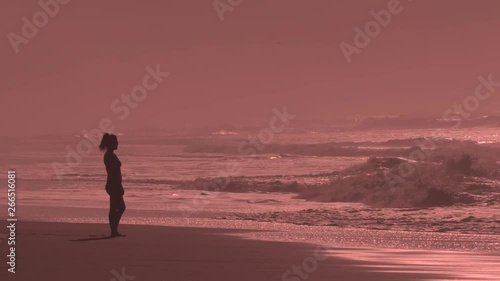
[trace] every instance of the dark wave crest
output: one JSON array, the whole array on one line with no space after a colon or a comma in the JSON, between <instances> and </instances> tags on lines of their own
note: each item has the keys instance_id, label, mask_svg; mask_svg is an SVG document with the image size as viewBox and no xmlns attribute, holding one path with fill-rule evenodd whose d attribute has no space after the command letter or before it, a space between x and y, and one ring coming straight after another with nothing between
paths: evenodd
<instances>
[{"instance_id":1,"label":"dark wave crest","mask_svg":"<svg viewBox=\"0 0 500 281\"><path fill-rule=\"evenodd\" d=\"M481 204L492 205L500 204L499 166L495 159L489 158L480 158L469 154L455 155L447 155L439 153L421 161L417 161L398 157L371 157L366 163L353 166L343 171L330 173L295 176L246 177L212 179L200 178L194 181L187 181L177 186L178 188L203 189L212 191L235 192L286 192L295 193L297 198L314 201L329 202L356 202L378 207L422 207Z\"/></svg>"}]
</instances>

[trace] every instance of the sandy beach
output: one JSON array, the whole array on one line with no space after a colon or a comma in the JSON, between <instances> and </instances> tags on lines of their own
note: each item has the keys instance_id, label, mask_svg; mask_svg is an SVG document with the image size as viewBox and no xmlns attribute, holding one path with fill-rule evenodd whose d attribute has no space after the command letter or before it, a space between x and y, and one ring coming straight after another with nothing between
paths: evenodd
<instances>
[{"instance_id":1,"label":"sandy beach","mask_svg":"<svg viewBox=\"0 0 500 281\"><path fill-rule=\"evenodd\" d=\"M8 250L5 236L0 237L1 262L0 273L1 280L87 280L108 280L112 281L143 280L278 280L289 281L312 280L479 280L498 280L500 259L499 251L500 238L496 235L376 230L261 222L246 220L214 219L209 209L189 218L184 218L174 210L147 210L131 208L127 211L120 229L127 237L109 238L109 227L106 221L107 208L57 207L27 205L20 209L20 219L16 227L16 274L8 273L6 263Z\"/></svg>"},{"instance_id":2,"label":"sandy beach","mask_svg":"<svg viewBox=\"0 0 500 281\"><path fill-rule=\"evenodd\" d=\"M239 238L227 235L247 231L241 230L191 228L133 225L122 225L122 232L126 233L127 237L109 239L104 234L108 227L103 224L79 224L23 221L19 223L17 260L15 274L6 274L5 263L2 263L2 280L127 280L294 280L431 280L445 277L422 273L388 273L370 271L367 263L332 257L328 252L337 251L349 251L349 249L319 248L305 244L259 241ZM298 267L300 271L296 275L292 271ZM291 272L286 276L287 269Z\"/></svg>"}]
</instances>

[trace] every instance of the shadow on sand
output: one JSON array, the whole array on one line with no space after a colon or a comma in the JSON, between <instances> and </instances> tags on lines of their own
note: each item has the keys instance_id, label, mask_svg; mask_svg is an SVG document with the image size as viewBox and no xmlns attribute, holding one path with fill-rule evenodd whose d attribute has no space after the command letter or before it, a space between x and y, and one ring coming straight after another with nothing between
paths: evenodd
<instances>
[{"instance_id":1,"label":"shadow on sand","mask_svg":"<svg viewBox=\"0 0 500 281\"><path fill-rule=\"evenodd\" d=\"M117 237L110 236L100 235L102 236L95 237L83 238L79 239L69 240L67 241L76 242L93 241L98 240L113 239Z\"/></svg>"}]
</instances>

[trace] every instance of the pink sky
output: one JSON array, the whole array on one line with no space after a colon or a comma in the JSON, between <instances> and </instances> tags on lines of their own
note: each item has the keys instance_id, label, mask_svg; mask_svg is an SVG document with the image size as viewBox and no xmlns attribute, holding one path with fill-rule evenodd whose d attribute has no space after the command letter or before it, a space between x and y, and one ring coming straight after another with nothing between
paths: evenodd
<instances>
[{"instance_id":1,"label":"pink sky","mask_svg":"<svg viewBox=\"0 0 500 281\"><path fill-rule=\"evenodd\" d=\"M210 0L200 1L173 0L153 1L73 1L61 7L59 12L26 45L20 45L16 55L6 35L10 32L21 34L22 17L31 18L40 8L35 0L5 2L0 12L0 33L4 38L0 44L1 64L0 92L2 96L1 135L27 135L96 128L99 120L106 116L119 120L109 107L114 100L141 83L147 65L159 65L171 75L155 90L124 120L116 123L121 128L148 126L182 126L187 123L203 126L238 123L248 123L270 118L272 107L288 106L289 111L305 119L329 119L359 115L377 115L415 113L431 113L437 115L474 92L478 75L492 74L500 82L500 12L500 2L495 0L476 1L428 0L400 1L403 9L379 35L348 64L338 46L343 41L353 44L354 26L362 27L373 18L369 11L386 9L388 0L342 1L320 0L311 1L287 0L245 0L231 12L224 14L225 19L221 22ZM493 96L481 104L480 111L496 111L500 104L500 98Z\"/></svg>"}]
</instances>

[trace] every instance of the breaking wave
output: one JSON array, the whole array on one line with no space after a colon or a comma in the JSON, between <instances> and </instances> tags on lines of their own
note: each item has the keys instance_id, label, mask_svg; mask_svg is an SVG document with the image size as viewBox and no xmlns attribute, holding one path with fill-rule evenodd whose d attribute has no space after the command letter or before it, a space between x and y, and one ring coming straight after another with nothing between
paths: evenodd
<instances>
[{"instance_id":1,"label":"breaking wave","mask_svg":"<svg viewBox=\"0 0 500 281\"><path fill-rule=\"evenodd\" d=\"M327 202L358 202L377 207L426 207L479 204L493 205L500 203L500 190L498 181L497 162L482 161L467 154L465 154L457 159L451 158L441 162L411 162L401 158L371 158L363 165L351 168L343 172L329 182L324 184L304 187L298 193L297 197L309 200Z\"/></svg>"},{"instance_id":2,"label":"breaking wave","mask_svg":"<svg viewBox=\"0 0 500 281\"><path fill-rule=\"evenodd\" d=\"M199 178L194 181L186 181L178 185L178 188L200 189L229 192L288 192L296 194L296 198L323 202L356 202L378 207L424 207L480 204L481 205L495 205L500 203L499 158L496 144L481 145L476 143L450 140L444 140L432 150L416 146L408 148L388 156L379 156L373 151L366 163L349 167L343 171L321 174L300 175L296 176L240 177L228 179ZM280 152L306 153L307 150L324 153L325 147L332 144L317 147L305 145L299 150L289 145L274 147L275 154L280 147ZM399 144L406 141L390 141Z\"/></svg>"}]
</instances>

